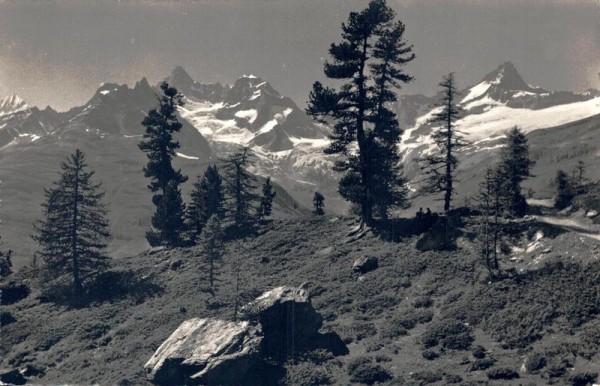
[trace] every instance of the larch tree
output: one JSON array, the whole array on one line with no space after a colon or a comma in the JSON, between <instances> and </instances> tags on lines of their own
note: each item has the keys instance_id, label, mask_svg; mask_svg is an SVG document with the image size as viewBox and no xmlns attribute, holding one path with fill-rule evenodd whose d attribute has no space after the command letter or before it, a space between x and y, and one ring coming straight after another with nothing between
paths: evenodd
<instances>
[{"instance_id":1,"label":"larch tree","mask_svg":"<svg viewBox=\"0 0 600 386\"><path fill-rule=\"evenodd\" d=\"M41 249L38 254L44 260L47 270L55 275L71 274L73 282L73 298L77 304L82 300L84 282L109 267L109 258L105 252L110 235L106 209L102 201L105 193L101 189L101 185L93 181L94 172L88 169L83 151L77 151L60 164L61 170L59 178L45 193L46 200L42 205L44 217L35 224L36 233L33 237L38 243Z\"/></svg>"},{"instance_id":2,"label":"larch tree","mask_svg":"<svg viewBox=\"0 0 600 386\"><path fill-rule=\"evenodd\" d=\"M498 172L504 180L502 191L503 195L505 209L508 216L515 217L523 217L527 211L527 206L526 199L521 191L521 183L527 178L531 176L531 169L535 163L529 156L529 148L525 134L517 127L515 127L508 131L504 140L504 145L501 151L501 162L498 168Z\"/></svg>"},{"instance_id":3,"label":"larch tree","mask_svg":"<svg viewBox=\"0 0 600 386\"><path fill-rule=\"evenodd\" d=\"M488 167L480 186L478 201L481 214L480 220L479 238L483 244L481 249L484 260L484 265L488 271L492 279L496 276L499 269L498 251L501 235L501 224L500 219L503 210L501 193L502 189L502 185L504 181L496 169Z\"/></svg>"},{"instance_id":4,"label":"larch tree","mask_svg":"<svg viewBox=\"0 0 600 386\"><path fill-rule=\"evenodd\" d=\"M314 214L321 216L325 214L324 209L324 203L325 199L323 195L319 192L315 192L313 198L313 199Z\"/></svg>"},{"instance_id":5,"label":"larch tree","mask_svg":"<svg viewBox=\"0 0 600 386\"><path fill-rule=\"evenodd\" d=\"M272 213L272 207L273 201L276 196L276 193L270 181L270 177L267 178L262 187L262 195L260 198L260 203L257 212L258 219L261 219L265 217L269 217Z\"/></svg>"},{"instance_id":6,"label":"larch tree","mask_svg":"<svg viewBox=\"0 0 600 386\"><path fill-rule=\"evenodd\" d=\"M13 273L12 268L12 250L5 251L1 250L0 251L0 277L4 277L8 276Z\"/></svg>"},{"instance_id":7,"label":"larch tree","mask_svg":"<svg viewBox=\"0 0 600 386\"><path fill-rule=\"evenodd\" d=\"M215 214L210 217L200 236L200 244L204 253L204 257L207 267L209 282L209 287L214 296L215 290L215 280L218 268L222 261L224 242L224 234L222 229L221 220L219 216Z\"/></svg>"},{"instance_id":8,"label":"larch tree","mask_svg":"<svg viewBox=\"0 0 600 386\"><path fill-rule=\"evenodd\" d=\"M194 188L191 194L191 201L187 208L186 217L191 241L195 242L200 235L209 218L214 215L221 217L223 216L224 209L223 205L225 200L223 182L222 178L216 165L209 165L202 177L197 180L194 184Z\"/></svg>"},{"instance_id":9,"label":"larch tree","mask_svg":"<svg viewBox=\"0 0 600 386\"><path fill-rule=\"evenodd\" d=\"M183 97L176 88L169 86L168 82L163 82L160 87L162 94L159 98L159 107L151 109L141 123L145 128L143 139L138 146L141 150L147 154L148 162L144 169L144 176L151 179L148 188L155 194L152 199L156 209L152 223L154 228L146 233L147 241L153 246L162 245L172 248L181 242L183 228L183 218L179 215L183 210L183 206L173 211L178 203L177 193L179 185L187 181L187 176L183 175L180 170L175 170L172 165L172 158L176 155L175 150L180 147L178 142L174 140L173 134L179 132L182 126L177 117L176 113L177 107L183 105ZM171 234L177 232L177 237L163 238L165 234ZM175 201L169 202L160 202L171 199Z\"/></svg>"},{"instance_id":10,"label":"larch tree","mask_svg":"<svg viewBox=\"0 0 600 386\"><path fill-rule=\"evenodd\" d=\"M371 0L364 11L350 13L348 21L342 24L342 42L332 44L329 50L331 61L326 62L324 69L326 77L340 81L341 86L337 88L326 87L316 81L309 97L307 113L319 121L333 124L330 146L326 149L326 153L340 155L333 169L344 174L339 182L339 192L344 199L359 206L361 223L368 225L372 224L374 208L385 218L389 209L395 206L406 207L406 191L405 182L401 175L397 146L402 132L397 122L395 115L388 105L396 100L395 90L413 79L403 71L402 67L414 58L412 47L407 45L403 36L405 28L404 24L394 20L396 15L384 0Z\"/></svg>"},{"instance_id":11,"label":"larch tree","mask_svg":"<svg viewBox=\"0 0 600 386\"><path fill-rule=\"evenodd\" d=\"M458 93L453 73L449 73L439 85L442 89L442 98L437 107L441 110L434 114L429 121L430 124L441 124L433 132L432 137L440 152L422 157L419 162L426 176L424 191L432 194L443 193L444 207L445 213L450 210L456 182L455 173L459 163L457 153L460 149L469 145L462 134L457 130L455 123L460 117L461 110L457 102Z\"/></svg>"},{"instance_id":12,"label":"larch tree","mask_svg":"<svg viewBox=\"0 0 600 386\"><path fill-rule=\"evenodd\" d=\"M227 158L223 160L224 164L226 187L226 191L229 199L232 203L232 216L237 226L242 226L252 221L252 210L257 200L257 195L255 194L256 184L256 177L248 172L248 168L253 166L254 162L248 148L244 147L232 154Z\"/></svg>"}]
</instances>

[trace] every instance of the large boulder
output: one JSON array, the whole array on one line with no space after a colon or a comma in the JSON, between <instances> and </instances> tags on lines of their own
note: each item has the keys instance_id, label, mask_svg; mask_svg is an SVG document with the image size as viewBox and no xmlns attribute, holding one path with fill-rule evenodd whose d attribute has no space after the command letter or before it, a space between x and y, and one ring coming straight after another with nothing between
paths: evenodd
<instances>
[{"instance_id":1,"label":"large boulder","mask_svg":"<svg viewBox=\"0 0 600 386\"><path fill-rule=\"evenodd\" d=\"M354 261L352 268L353 272L363 274L374 270L378 268L378 259L375 257L360 257Z\"/></svg>"},{"instance_id":2,"label":"large boulder","mask_svg":"<svg viewBox=\"0 0 600 386\"><path fill-rule=\"evenodd\" d=\"M210 318L195 318L184 321L158 349L145 365L149 380L155 384L164 385L184 384L189 385L205 384L224 385L242 384L249 370L256 366L260 360L260 355L263 338L260 325L255 325L247 321L236 322L226 321Z\"/></svg>"},{"instance_id":3,"label":"large boulder","mask_svg":"<svg viewBox=\"0 0 600 386\"><path fill-rule=\"evenodd\" d=\"M277 287L265 293L247 305L243 307L241 311L243 319L257 321L262 325L264 336L263 356L278 360L282 360L294 356L309 347L319 336L318 332L322 325L322 317L313 307L311 303L309 293L304 289L289 287Z\"/></svg>"}]
</instances>

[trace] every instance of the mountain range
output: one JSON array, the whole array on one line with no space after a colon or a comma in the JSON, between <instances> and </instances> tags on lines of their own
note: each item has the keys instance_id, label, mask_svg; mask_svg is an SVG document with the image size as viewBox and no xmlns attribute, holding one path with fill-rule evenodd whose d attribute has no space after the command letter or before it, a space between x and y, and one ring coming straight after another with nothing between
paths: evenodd
<instances>
[{"instance_id":1,"label":"mountain range","mask_svg":"<svg viewBox=\"0 0 600 386\"><path fill-rule=\"evenodd\" d=\"M114 237L110 251L120 256L145 249L144 231L149 227L152 210L150 196L142 170L146 157L137 147L144 130L140 123L148 110L156 105L158 89L143 78L132 87L110 83L102 84L88 102L65 112L58 112L49 107L42 110L30 106L16 95L0 101L0 145L2 212L2 234L5 247L15 250L16 260L29 261L36 247L29 236L33 231L32 223L40 216L43 188L56 178L60 161L79 147L87 154L88 161L105 187ZM331 169L333 156L324 155L323 150L328 144L329 127L313 122L293 100L281 94L267 81L252 75L242 76L231 85L199 83L179 66L165 80L183 93L185 102L179 111L183 127L177 137L181 146L173 163L194 181L209 163L217 162L239 146L250 146L257 163L250 171L259 176L271 176L278 189L277 216L306 214L315 190L321 191L326 197L326 210L330 213L343 213L349 207L336 193L338 176ZM569 171L580 158L591 165L600 153L600 118L600 92L593 90L582 93L548 91L526 83L512 64L508 62L482 78L482 82L461 91L462 116L456 125L473 144L461 153L459 199L465 199L474 192L485 166L493 163L504 132L517 125L529 134L532 156L537 163L533 171L536 177L526 183L541 196L551 195L551 180L558 167ZM440 96L402 95L394 107L404 132L400 149L416 206L436 206L432 198L419 195L420 170L415 160L421 155L436 149L431 137L433 127L428 121ZM590 178L600 178L600 173L589 167ZM184 188L184 194L189 194L190 180Z\"/></svg>"}]
</instances>

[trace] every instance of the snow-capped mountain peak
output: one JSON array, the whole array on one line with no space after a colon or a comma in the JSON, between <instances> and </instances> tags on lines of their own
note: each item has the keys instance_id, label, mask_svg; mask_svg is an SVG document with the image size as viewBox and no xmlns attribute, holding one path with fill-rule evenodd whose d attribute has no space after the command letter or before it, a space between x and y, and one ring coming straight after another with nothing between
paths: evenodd
<instances>
[{"instance_id":1,"label":"snow-capped mountain peak","mask_svg":"<svg viewBox=\"0 0 600 386\"><path fill-rule=\"evenodd\" d=\"M531 91L536 89L525 82L517 70L512 62L509 61L502 64L494 71L485 76L482 82L486 82L508 91L510 90L517 91Z\"/></svg>"},{"instance_id":2,"label":"snow-capped mountain peak","mask_svg":"<svg viewBox=\"0 0 600 386\"><path fill-rule=\"evenodd\" d=\"M19 111L23 111L29 108L29 107L23 99L14 93L13 95L9 96L5 98L0 101L0 115L12 114Z\"/></svg>"}]
</instances>

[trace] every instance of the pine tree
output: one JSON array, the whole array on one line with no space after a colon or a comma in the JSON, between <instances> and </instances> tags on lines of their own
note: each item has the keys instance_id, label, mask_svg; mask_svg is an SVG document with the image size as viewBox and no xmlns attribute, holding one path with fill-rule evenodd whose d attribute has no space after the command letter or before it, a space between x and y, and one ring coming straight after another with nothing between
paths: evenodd
<instances>
[{"instance_id":1,"label":"pine tree","mask_svg":"<svg viewBox=\"0 0 600 386\"><path fill-rule=\"evenodd\" d=\"M212 215L223 216L224 191L223 186L223 182L216 165L209 165L201 179L199 176L198 181L194 183L194 189L191 194L191 202L186 213L191 242L195 242L208 220Z\"/></svg>"},{"instance_id":2,"label":"pine tree","mask_svg":"<svg viewBox=\"0 0 600 386\"><path fill-rule=\"evenodd\" d=\"M273 201L276 196L276 192L274 191L273 187L270 182L270 177L267 178L262 188L262 196L260 199L260 204L257 210L257 215L259 219L270 216L272 212L272 205Z\"/></svg>"},{"instance_id":3,"label":"pine tree","mask_svg":"<svg viewBox=\"0 0 600 386\"><path fill-rule=\"evenodd\" d=\"M52 273L57 275L68 273L73 276L73 293L76 304L81 300L83 285L86 280L109 267L109 259L105 252L106 242L110 236L105 208L102 202L105 193L100 190L102 185L94 183L92 179L94 172L88 169L84 155L79 149L65 161L61 165L61 171L59 179L50 188L45 190L46 201L42 205L44 218L35 225L36 233L33 237L39 244L41 248L39 254L43 259L48 270Z\"/></svg>"},{"instance_id":4,"label":"pine tree","mask_svg":"<svg viewBox=\"0 0 600 386\"><path fill-rule=\"evenodd\" d=\"M185 210L185 206L183 202L181 192L176 181L172 179L167 186L166 192L161 198L152 219L153 230L146 232L146 238L151 246L157 246L161 245L171 248L184 245L183 236L186 229L184 220Z\"/></svg>"},{"instance_id":5,"label":"pine tree","mask_svg":"<svg viewBox=\"0 0 600 386\"><path fill-rule=\"evenodd\" d=\"M338 90L322 86L321 82L316 82L311 93L307 112L320 122L333 121L333 132L330 145L325 152L329 154L339 154L343 157L335 163L334 170L345 173L339 182L339 192L344 199L360 206L360 216L362 223L368 225L372 222L374 205L385 217L389 208L395 206L407 206L405 182L401 175L401 169L398 165L397 145L401 134L395 115L387 106L396 100L395 89L413 79L401 70L404 64L414 59L411 46L407 46L403 38L405 26L400 22L394 22L395 13L384 0L371 0L367 8L359 13L351 12L347 23L342 24L342 43L332 44L329 52L333 60L325 64L325 75L329 78L345 81Z\"/></svg>"},{"instance_id":6,"label":"pine tree","mask_svg":"<svg viewBox=\"0 0 600 386\"><path fill-rule=\"evenodd\" d=\"M209 283L209 288L214 295L215 289L215 277L217 273L218 266L222 261L224 242L224 235L221 224L221 220L219 216L215 214L210 217L200 236L200 245L202 245L205 261L208 265Z\"/></svg>"},{"instance_id":7,"label":"pine tree","mask_svg":"<svg viewBox=\"0 0 600 386\"><path fill-rule=\"evenodd\" d=\"M503 189L503 198L505 202L506 213L510 216L515 217L523 217L527 211L527 205L526 200L521 191L521 184L524 179L531 176L530 171L535 162L529 159L529 148L525 134L519 128L515 127L508 132L504 141L504 146L501 151L501 162L498 169L499 175L504 179L505 183Z\"/></svg>"},{"instance_id":8,"label":"pine tree","mask_svg":"<svg viewBox=\"0 0 600 386\"><path fill-rule=\"evenodd\" d=\"M579 160L574 170L574 177L573 179L576 184L576 189L577 193L581 193L585 194L586 186L588 181L586 175L586 167L585 163L581 160Z\"/></svg>"},{"instance_id":9,"label":"pine tree","mask_svg":"<svg viewBox=\"0 0 600 386\"><path fill-rule=\"evenodd\" d=\"M141 150L147 154L148 162L144 169L144 176L152 179L148 187L153 192L160 192L153 196L152 201L157 208L155 215L157 220L153 222L154 229L147 233L147 239L152 246L160 245L173 246L169 243L175 239L163 240L160 235L169 234L175 231L179 232L182 228L174 230L163 228L169 224L179 224L178 218L169 219L170 212L164 212L164 208L173 208L176 199L170 202L160 203L167 194L167 189L171 190L171 199L175 198L172 194L178 190L178 186L188 180L187 176L183 175L180 170L175 170L172 165L172 158L175 154L175 150L179 148L179 143L173 139L173 133L179 132L182 126L176 115L176 108L183 105L183 96L174 88L163 82L160 87L163 94L159 99L159 107L151 109L142 122L146 130L142 142L138 145ZM175 210L172 216L177 216L183 207ZM157 215L160 206L164 213Z\"/></svg>"},{"instance_id":10,"label":"pine tree","mask_svg":"<svg viewBox=\"0 0 600 386\"><path fill-rule=\"evenodd\" d=\"M319 192L315 192L313 198L314 214L321 216L325 214L324 209L324 203L325 199L323 195Z\"/></svg>"},{"instance_id":11,"label":"pine tree","mask_svg":"<svg viewBox=\"0 0 600 386\"><path fill-rule=\"evenodd\" d=\"M479 198L479 208L481 212L481 217L479 238L482 242L482 253L484 260L484 266L489 270L490 277L494 278L499 268L498 253L498 246L500 242L501 230L500 218L502 211L502 198L501 196L503 180L500 174L495 170L488 167L485 174L484 179L480 185Z\"/></svg>"},{"instance_id":12,"label":"pine tree","mask_svg":"<svg viewBox=\"0 0 600 386\"><path fill-rule=\"evenodd\" d=\"M443 89L441 102L437 107L441 108L440 112L434 114L429 123L441 124L442 126L436 129L432 135L433 139L440 150L440 154L434 154L426 156L419 160L422 168L425 172L427 176L427 183L423 190L429 193L444 193L444 211L449 211L451 206L452 197L455 191L454 187L455 183L455 171L458 166L458 159L455 153L469 144L455 126L455 121L459 118L461 111L457 99L458 93L453 73L449 73L439 85Z\"/></svg>"},{"instance_id":13,"label":"pine tree","mask_svg":"<svg viewBox=\"0 0 600 386\"><path fill-rule=\"evenodd\" d=\"M566 208L570 206L576 194L575 189L568 176L564 171L558 170L555 178L555 182L557 186L556 197L555 195L554 206L555 208L561 210Z\"/></svg>"},{"instance_id":14,"label":"pine tree","mask_svg":"<svg viewBox=\"0 0 600 386\"><path fill-rule=\"evenodd\" d=\"M225 174L226 190L230 199L233 203L232 215L237 226L241 226L246 224L252 220L252 216L251 211L257 199L255 192L256 186L256 177L246 170L254 164L248 148L244 147L223 161Z\"/></svg>"}]
</instances>

